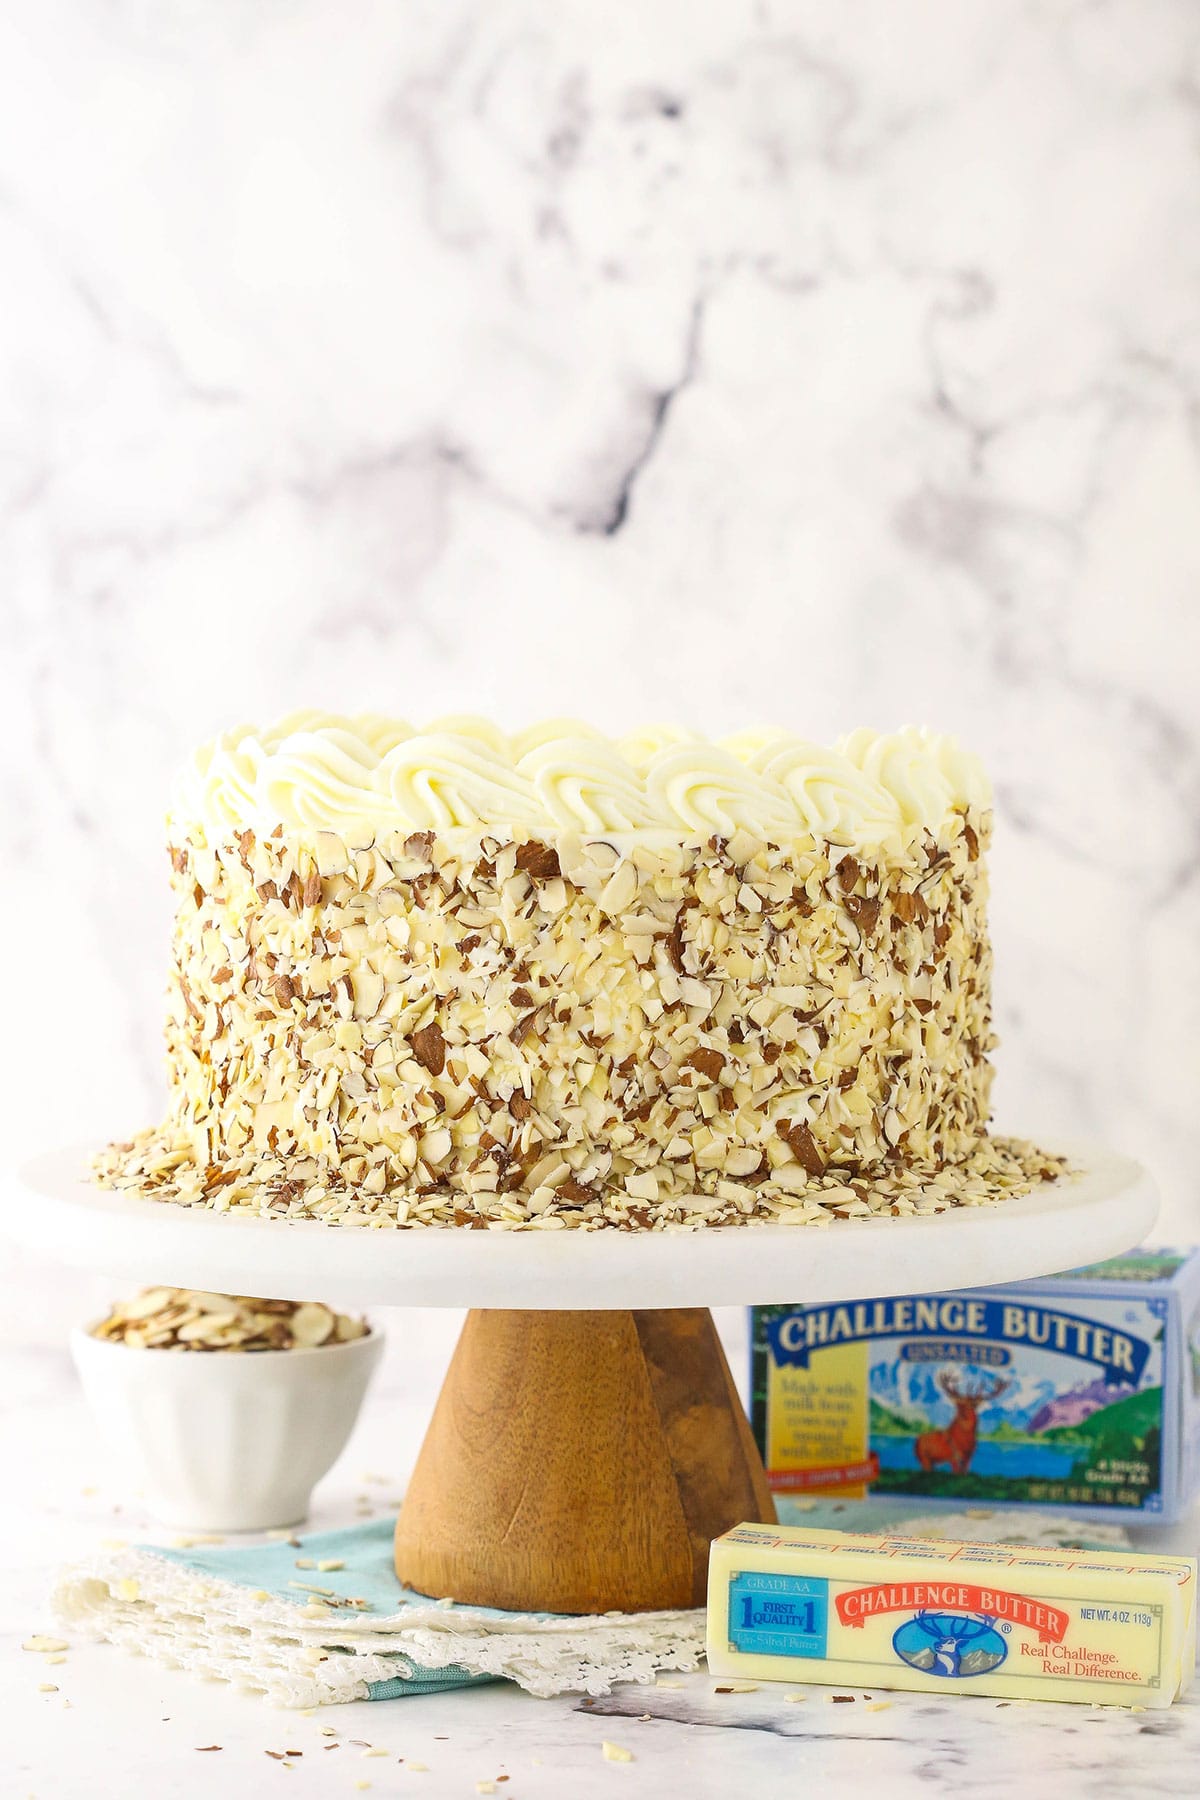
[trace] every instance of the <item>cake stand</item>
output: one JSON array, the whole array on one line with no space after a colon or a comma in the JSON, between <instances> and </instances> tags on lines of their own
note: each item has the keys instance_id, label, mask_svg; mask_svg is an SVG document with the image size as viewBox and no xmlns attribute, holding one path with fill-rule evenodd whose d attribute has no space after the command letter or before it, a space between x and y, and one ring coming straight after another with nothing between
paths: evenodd
<instances>
[{"instance_id":1,"label":"cake stand","mask_svg":"<svg viewBox=\"0 0 1200 1800\"><path fill-rule=\"evenodd\" d=\"M340 1303L470 1307L396 1526L396 1565L400 1578L423 1593L512 1609L581 1613L703 1605L709 1541L737 1522L775 1518L771 1494L708 1309L720 1304L833 1302L993 1284L1050 1273L1121 1253L1142 1239L1158 1210L1152 1181L1136 1163L1104 1151L1068 1149L1076 1176L1013 1200L926 1216L836 1222L827 1227L760 1225L652 1232L332 1228L315 1221L241 1219L107 1192L88 1182L86 1148L39 1158L2 1190L0 1224L27 1247L113 1278L288 1298L335 1293Z\"/></svg>"}]
</instances>

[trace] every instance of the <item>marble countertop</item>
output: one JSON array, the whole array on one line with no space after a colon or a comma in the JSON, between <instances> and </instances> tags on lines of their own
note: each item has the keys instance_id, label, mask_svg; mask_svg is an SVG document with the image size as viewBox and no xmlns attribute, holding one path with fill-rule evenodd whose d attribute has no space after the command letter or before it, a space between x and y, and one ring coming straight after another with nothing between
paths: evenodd
<instances>
[{"instance_id":1,"label":"marble countertop","mask_svg":"<svg viewBox=\"0 0 1200 1800\"><path fill-rule=\"evenodd\" d=\"M506 1800L587 1800L591 1796L794 1794L801 1779L809 1792L841 1795L883 1783L889 1800L952 1790L957 1797L1005 1792L1154 1796L1185 1792L1200 1751L1200 1692L1164 1713L885 1694L834 1705L829 1691L811 1687L803 1705L786 1702L783 1689L719 1696L706 1674L676 1677L678 1688L620 1688L609 1698L536 1700L502 1684L455 1694L293 1713L77 1638L62 1665L47 1665L19 1648L30 1632L54 1630L45 1600L53 1569L108 1540L167 1541L107 1466L64 1351L7 1350L0 1406L0 1561L0 1715L6 1719L3 1793L40 1800L142 1793L160 1800L190 1800L219 1791L226 1800L258 1800L278 1788L297 1794L472 1796L489 1780ZM312 1526L343 1522L364 1493L376 1510L388 1510L411 1462L429 1408L429 1388L394 1345L345 1455L317 1493ZM603 1758L606 1738L633 1752L629 1764ZM1172 1548L1195 1548L1195 1525L1173 1534ZM266 1756L271 1751L301 1750L285 1765Z\"/></svg>"}]
</instances>

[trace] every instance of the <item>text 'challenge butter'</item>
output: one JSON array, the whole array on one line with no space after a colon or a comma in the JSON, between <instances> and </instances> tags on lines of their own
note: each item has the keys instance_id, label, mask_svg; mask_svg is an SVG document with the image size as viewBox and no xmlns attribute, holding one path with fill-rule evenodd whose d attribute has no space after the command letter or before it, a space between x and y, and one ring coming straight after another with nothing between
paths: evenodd
<instances>
[{"instance_id":1,"label":"text 'challenge butter'","mask_svg":"<svg viewBox=\"0 0 1200 1800\"><path fill-rule=\"evenodd\" d=\"M742 1525L715 1541L709 1558L708 1663L713 1675L779 1680L1157 1707L1167 1707L1187 1685L1194 1669L1196 1565L1194 1559L1064 1550Z\"/></svg>"}]
</instances>

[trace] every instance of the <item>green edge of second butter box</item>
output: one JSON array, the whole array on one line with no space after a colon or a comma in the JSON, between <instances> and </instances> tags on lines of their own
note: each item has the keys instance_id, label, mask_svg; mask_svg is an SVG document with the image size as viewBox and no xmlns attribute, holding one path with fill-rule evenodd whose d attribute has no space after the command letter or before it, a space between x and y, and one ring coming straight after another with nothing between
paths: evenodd
<instances>
[{"instance_id":1,"label":"green edge of second butter box","mask_svg":"<svg viewBox=\"0 0 1200 1800\"><path fill-rule=\"evenodd\" d=\"M1173 1521L1185 1514L1200 1488L1200 1248L1147 1249L1064 1274L1000 1287L812 1306L751 1307L751 1423L784 1519L789 1515L787 1496L860 1498L870 1493L955 1505L976 1502L1064 1509L1080 1515Z\"/></svg>"}]
</instances>

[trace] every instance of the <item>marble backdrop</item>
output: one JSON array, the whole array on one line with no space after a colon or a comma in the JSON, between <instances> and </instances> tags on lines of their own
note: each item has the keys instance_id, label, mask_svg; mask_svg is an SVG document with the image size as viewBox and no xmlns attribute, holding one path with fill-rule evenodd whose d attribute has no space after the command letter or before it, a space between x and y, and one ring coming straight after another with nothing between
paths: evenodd
<instances>
[{"instance_id":1,"label":"marble backdrop","mask_svg":"<svg viewBox=\"0 0 1200 1800\"><path fill-rule=\"evenodd\" d=\"M993 862L1002 1125L1031 1133L1079 1134L1143 1154L1162 1179L1167 1234L1199 1234L1196 1011L1200 993L1200 654L1200 14L1190 0L841 0L660 0L638 7L569 0L11 0L0 12L0 447L6 1149L122 1132L159 1107L158 1018L168 922L160 819L170 773L194 743L230 723L307 704L429 715L477 709L513 726L543 713L580 713L612 728L663 715L714 730L770 718L820 738L859 723L933 722L968 739L994 771L1000 820ZM4 1319L52 1324L78 1292L60 1273L11 1263Z\"/></svg>"}]
</instances>

